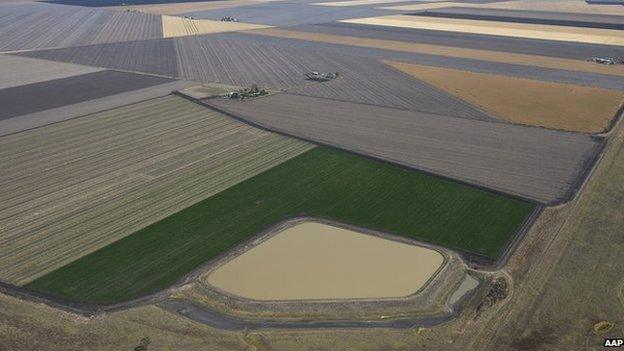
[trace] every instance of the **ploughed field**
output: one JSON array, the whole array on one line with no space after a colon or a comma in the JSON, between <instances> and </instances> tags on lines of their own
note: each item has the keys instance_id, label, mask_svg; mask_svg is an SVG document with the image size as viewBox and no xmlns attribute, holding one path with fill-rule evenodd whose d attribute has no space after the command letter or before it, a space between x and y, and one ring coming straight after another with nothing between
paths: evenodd
<instances>
[{"instance_id":1,"label":"ploughed field","mask_svg":"<svg viewBox=\"0 0 624 351\"><path fill-rule=\"evenodd\" d=\"M535 207L532 203L477 189L326 147L317 147L157 222L33 281L27 287L81 301L108 303L129 299L165 288L206 261L256 235L281 220L302 215L333 220L480 254L493 260L498 257L506 243Z\"/></svg>"},{"instance_id":2,"label":"ploughed field","mask_svg":"<svg viewBox=\"0 0 624 351\"><path fill-rule=\"evenodd\" d=\"M0 195L0 279L17 285L25 284L202 200L309 149L315 145L254 128L176 96L167 96L7 136L0 138L0 184L3 190Z\"/></svg>"}]
</instances>

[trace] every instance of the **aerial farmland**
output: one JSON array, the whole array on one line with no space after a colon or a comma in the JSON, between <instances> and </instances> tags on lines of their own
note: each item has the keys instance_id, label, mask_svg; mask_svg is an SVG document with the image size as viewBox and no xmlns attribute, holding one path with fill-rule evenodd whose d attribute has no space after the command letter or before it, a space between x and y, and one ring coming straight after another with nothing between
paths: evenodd
<instances>
[{"instance_id":1,"label":"aerial farmland","mask_svg":"<svg viewBox=\"0 0 624 351\"><path fill-rule=\"evenodd\" d=\"M0 350L593 350L624 338L624 258L621 237L624 208L624 3L596 4L579 0L406 1L402 0L293 1L271 0L135 0L9 0L0 4Z\"/></svg>"}]
</instances>

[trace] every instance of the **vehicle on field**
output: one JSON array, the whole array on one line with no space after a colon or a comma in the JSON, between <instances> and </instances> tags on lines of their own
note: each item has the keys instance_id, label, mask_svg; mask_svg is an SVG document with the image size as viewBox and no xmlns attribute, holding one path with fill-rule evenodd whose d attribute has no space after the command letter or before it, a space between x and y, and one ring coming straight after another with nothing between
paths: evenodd
<instances>
[{"instance_id":1,"label":"vehicle on field","mask_svg":"<svg viewBox=\"0 0 624 351\"><path fill-rule=\"evenodd\" d=\"M220 18L220 21L227 22L238 22L238 19L234 17L228 16L224 16Z\"/></svg>"},{"instance_id":2,"label":"vehicle on field","mask_svg":"<svg viewBox=\"0 0 624 351\"><path fill-rule=\"evenodd\" d=\"M225 94L223 96L230 99L238 99L243 100L249 98L253 98L263 96L269 93L264 89L260 89L257 84L253 84L250 88L246 88L236 91L232 91Z\"/></svg>"},{"instance_id":3,"label":"vehicle on field","mask_svg":"<svg viewBox=\"0 0 624 351\"><path fill-rule=\"evenodd\" d=\"M339 77L339 72L332 73L328 73L313 71L314 72L306 73L305 76L307 80L318 81L323 82L335 79Z\"/></svg>"},{"instance_id":4,"label":"vehicle on field","mask_svg":"<svg viewBox=\"0 0 624 351\"><path fill-rule=\"evenodd\" d=\"M624 59L617 59L609 57L590 57L589 61L605 65L607 65L624 64Z\"/></svg>"}]
</instances>

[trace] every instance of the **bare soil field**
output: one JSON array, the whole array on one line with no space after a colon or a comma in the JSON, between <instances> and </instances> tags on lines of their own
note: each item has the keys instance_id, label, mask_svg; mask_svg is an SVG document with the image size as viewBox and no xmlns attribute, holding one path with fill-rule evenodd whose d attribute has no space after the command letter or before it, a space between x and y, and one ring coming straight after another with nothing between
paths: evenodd
<instances>
[{"instance_id":1,"label":"bare soil field","mask_svg":"<svg viewBox=\"0 0 624 351\"><path fill-rule=\"evenodd\" d=\"M438 45L444 42L444 46L514 53L529 55L565 58L579 60L584 60L599 53L606 56L617 57L624 56L624 47L582 43L542 41L521 38L503 37L451 32L422 30L394 27L385 27L335 22L331 23L297 26L288 29L300 32L308 32L360 38L388 40L402 42Z\"/></svg>"},{"instance_id":2,"label":"bare soil field","mask_svg":"<svg viewBox=\"0 0 624 351\"><path fill-rule=\"evenodd\" d=\"M176 78L180 76L178 65L176 47L173 39L162 39L84 46L23 52L17 55L28 57L37 58L55 61L67 62L99 67L103 67L138 72L148 73Z\"/></svg>"},{"instance_id":3,"label":"bare soil field","mask_svg":"<svg viewBox=\"0 0 624 351\"><path fill-rule=\"evenodd\" d=\"M568 200L574 194L579 183L585 178L587 169L601 147L602 139L586 135L501 123L486 122L323 99L287 94L279 94L251 101L207 100L209 104L264 127L398 163L403 165L545 203L555 203Z\"/></svg>"},{"instance_id":4,"label":"bare soil field","mask_svg":"<svg viewBox=\"0 0 624 351\"><path fill-rule=\"evenodd\" d=\"M252 84L259 84L269 88L283 89L312 84L304 78L304 74L311 71L342 72L351 72L358 69L353 67L353 61L361 58L338 53L324 52L294 48L287 46L268 45L259 40L231 40L209 36L192 36L175 39L181 76L196 80L214 82L238 86L248 86ZM366 67L373 65L379 66L377 62L362 59L362 64ZM210 66L204 63L211 62Z\"/></svg>"},{"instance_id":5,"label":"bare soil field","mask_svg":"<svg viewBox=\"0 0 624 351\"><path fill-rule=\"evenodd\" d=\"M524 0L520 0L516 1L506 1L480 5L480 7L486 8L509 9L517 10L540 11L588 14L615 15L624 16L624 8L620 5L615 5L601 4L595 5L589 4L584 1L570 0L556 0L546 1Z\"/></svg>"},{"instance_id":6,"label":"bare soil field","mask_svg":"<svg viewBox=\"0 0 624 351\"><path fill-rule=\"evenodd\" d=\"M518 23L506 23L493 21L427 17L403 15L386 16L343 20L343 22L385 26L393 26L409 28L481 34L488 35L505 36L558 41L566 41L620 46L624 45L624 38L619 30L587 28L578 28L562 26Z\"/></svg>"},{"instance_id":7,"label":"bare soil field","mask_svg":"<svg viewBox=\"0 0 624 351\"><path fill-rule=\"evenodd\" d=\"M290 227L269 238L265 241L219 266L207 275L207 282L214 286L231 294L246 298L258 300L288 300L378 298L403 297L415 293L425 285L441 266L444 260L443 256L435 250L380 238L346 229L315 222L302 222Z\"/></svg>"},{"instance_id":8,"label":"bare soil field","mask_svg":"<svg viewBox=\"0 0 624 351\"><path fill-rule=\"evenodd\" d=\"M79 65L56 62L5 55L0 55L0 89L35 83L100 71L101 68L90 67Z\"/></svg>"},{"instance_id":9,"label":"bare soil field","mask_svg":"<svg viewBox=\"0 0 624 351\"><path fill-rule=\"evenodd\" d=\"M198 20L164 15L166 16L162 16L163 36L164 38L216 33L234 31L240 31L264 28L269 27L264 25L251 24L238 22L226 22L210 20Z\"/></svg>"},{"instance_id":10,"label":"bare soil field","mask_svg":"<svg viewBox=\"0 0 624 351\"><path fill-rule=\"evenodd\" d=\"M156 38L162 38L162 29L160 16L140 13L123 12L81 7L52 5L46 3L38 2L34 3L0 4L0 52L94 44Z\"/></svg>"},{"instance_id":11,"label":"bare soil field","mask_svg":"<svg viewBox=\"0 0 624 351\"><path fill-rule=\"evenodd\" d=\"M132 5L108 7L107 9L119 10L120 11L134 10L145 13L164 15L170 15L201 11L236 7L239 6L244 6L258 3L262 0L224 0L220 1L200 1L176 3L148 4L146 5Z\"/></svg>"},{"instance_id":12,"label":"bare soil field","mask_svg":"<svg viewBox=\"0 0 624 351\"><path fill-rule=\"evenodd\" d=\"M580 60L532 55L466 48L415 43L402 41L363 38L359 37L324 34L270 28L246 32L250 34L255 34L304 40L382 49L445 56L457 57L476 60L488 61L547 68L594 73L624 76L624 66L606 66Z\"/></svg>"},{"instance_id":13,"label":"bare soil field","mask_svg":"<svg viewBox=\"0 0 624 351\"><path fill-rule=\"evenodd\" d=\"M0 196L0 279L16 284L23 284L117 240L309 149L311 145L253 128L213 112L179 97L169 96L0 138L0 161L3 165L0 175L0 183L4 190Z\"/></svg>"},{"instance_id":14,"label":"bare soil field","mask_svg":"<svg viewBox=\"0 0 624 351\"><path fill-rule=\"evenodd\" d=\"M591 28L614 29L620 30L624 28L623 18L621 16L605 15L581 14L572 14L553 12L547 12L516 10L490 9L484 8L457 7L414 13L414 15L442 18L453 18L483 20L493 21L523 23L541 24Z\"/></svg>"},{"instance_id":15,"label":"bare soil field","mask_svg":"<svg viewBox=\"0 0 624 351\"><path fill-rule=\"evenodd\" d=\"M73 104L45 110L2 120L0 120L0 136L7 135L26 130L35 128L92 114L107 110L169 95L173 91L185 88L197 84L193 82L183 81L173 81L170 83L161 84L145 88L89 100Z\"/></svg>"},{"instance_id":16,"label":"bare soil field","mask_svg":"<svg viewBox=\"0 0 624 351\"><path fill-rule=\"evenodd\" d=\"M602 133L609 125L624 101L624 92L619 91L540 81L435 67L394 62L386 63L478 107L514 123L541 126L548 128L591 133Z\"/></svg>"},{"instance_id":17,"label":"bare soil field","mask_svg":"<svg viewBox=\"0 0 624 351\"><path fill-rule=\"evenodd\" d=\"M502 121L498 117L488 114L464 101L431 86L377 60L353 57L353 60L357 60L358 64L347 67L340 71L341 78L321 84L308 84L287 90L288 93L352 102L410 110L470 119L489 121Z\"/></svg>"},{"instance_id":18,"label":"bare soil field","mask_svg":"<svg viewBox=\"0 0 624 351\"><path fill-rule=\"evenodd\" d=\"M105 70L35 83L8 88L0 89L0 120L6 119L26 114L37 112L99 98L172 82L172 80L165 78L114 71Z\"/></svg>"},{"instance_id":19,"label":"bare soil field","mask_svg":"<svg viewBox=\"0 0 624 351\"><path fill-rule=\"evenodd\" d=\"M312 23L327 23L342 19L384 15L388 13L387 11L364 7L333 7L317 6L300 2L258 2L257 4L245 6L184 13L185 15L200 19L208 19L217 20L224 16L232 16L245 23L252 23L284 27Z\"/></svg>"}]
</instances>

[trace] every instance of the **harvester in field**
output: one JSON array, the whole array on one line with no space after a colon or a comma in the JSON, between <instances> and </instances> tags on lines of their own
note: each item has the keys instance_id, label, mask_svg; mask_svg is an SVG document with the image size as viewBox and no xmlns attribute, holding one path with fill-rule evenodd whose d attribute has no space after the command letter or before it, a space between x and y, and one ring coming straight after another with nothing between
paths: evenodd
<instances>
[{"instance_id":1,"label":"harvester in field","mask_svg":"<svg viewBox=\"0 0 624 351\"><path fill-rule=\"evenodd\" d=\"M335 79L339 77L339 72L332 73L328 73L313 71L314 72L306 73L305 76L307 80L323 82L329 81Z\"/></svg>"}]
</instances>

